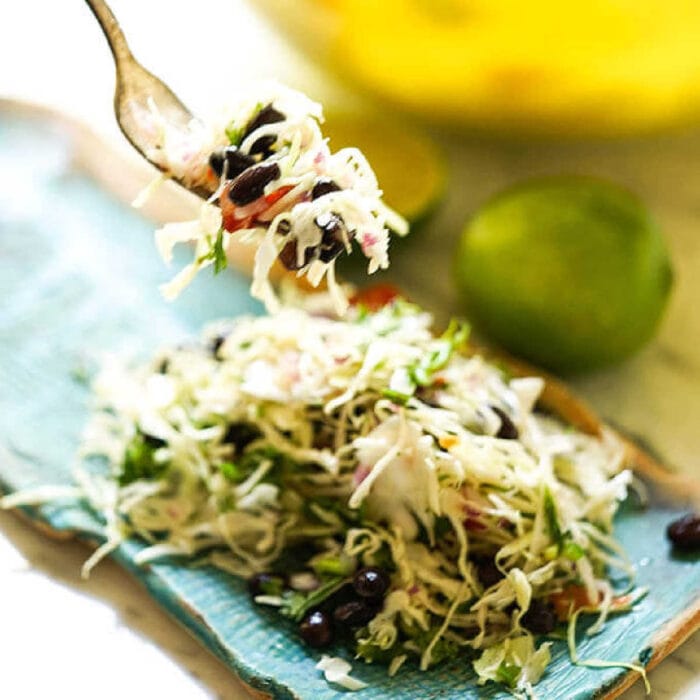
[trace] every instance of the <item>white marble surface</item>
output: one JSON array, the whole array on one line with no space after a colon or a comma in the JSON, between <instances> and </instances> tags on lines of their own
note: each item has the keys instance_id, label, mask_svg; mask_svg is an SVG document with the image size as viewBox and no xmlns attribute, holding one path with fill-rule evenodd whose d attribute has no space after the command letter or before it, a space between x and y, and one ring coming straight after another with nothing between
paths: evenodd
<instances>
[{"instance_id":1,"label":"white marble surface","mask_svg":"<svg viewBox=\"0 0 700 700\"><path fill-rule=\"evenodd\" d=\"M647 435L672 463L697 474L700 437L695 427L700 410L700 316L695 305L700 248L700 134L688 133L623 143L561 144L496 144L474 139L457 142L443 134L442 140L451 150L451 192L444 206L408 255L396 260L403 284L419 299L444 315L457 308L448 275L442 273L461 223L469 210L491 192L520 177L548 172L578 172L609 176L634 188L649 202L667 233L679 275L676 293L659 340L624 367L577 381L578 389L607 415L616 416L630 429ZM97 698L244 698L248 696L229 671L161 611L141 588L112 562L103 563L86 583L78 575L87 550L75 542L50 542L10 514L0 513L0 697L16 700L33 700L51 695L79 700ZM225 97L219 90L232 90L242 81L259 76L275 77L324 96L343 96L342 88L326 83L319 89L319 71L292 51L239 0L199 0L198 4L156 0L114 0L113 6L141 60L168 81L186 102L199 111L214 107ZM112 142L123 145L111 113L113 69L104 41L81 0L34 0L30 3L0 3L0 96L11 96L55 106L83 119ZM700 699L700 636L695 636L650 674L657 700ZM638 686L625 693L624 700L641 700L643 690Z\"/></svg>"}]
</instances>

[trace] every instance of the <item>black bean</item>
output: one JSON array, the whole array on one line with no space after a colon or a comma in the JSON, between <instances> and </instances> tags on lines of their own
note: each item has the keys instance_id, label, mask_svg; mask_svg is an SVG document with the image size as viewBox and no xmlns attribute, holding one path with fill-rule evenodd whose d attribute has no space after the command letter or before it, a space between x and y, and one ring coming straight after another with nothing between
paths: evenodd
<instances>
[{"instance_id":1,"label":"black bean","mask_svg":"<svg viewBox=\"0 0 700 700\"><path fill-rule=\"evenodd\" d=\"M345 237L351 238L345 232L345 227L342 219L339 215L332 213L325 213L317 217L315 222L322 232L322 239L319 248L319 257L322 262L330 262L341 254L345 249Z\"/></svg>"},{"instance_id":2,"label":"black bean","mask_svg":"<svg viewBox=\"0 0 700 700\"><path fill-rule=\"evenodd\" d=\"M501 422L500 427L496 435L496 437L504 439L516 439L519 437L519 433L515 425L509 415L499 408L499 407L491 405L490 407L493 412L497 414Z\"/></svg>"},{"instance_id":3,"label":"black bean","mask_svg":"<svg viewBox=\"0 0 700 700\"><path fill-rule=\"evenodd\" d=\"M328 646L332 640L332 628L330 620L327 614L321 611L317 610L308 614L301 623L299 627L300 634L303 640L310 646L317 648Z\"/></svg>"},{"instance_id":4,"label":"black bean","mask_svg":"<svg viewBox=\"0 0 700 700\"><path fill-rule=\"evenodd\" d=\"M522 626L526 629L535 634L547 634L551 632L555 629L557 623L557 619L553 608L550 604L542 600L537 599L533 599L526 613L522 616L520 621Z\"/></svg>"},{"instance_id":5,"label":"black bean","mask_svg":"<svg viewBox=\"0 0 700 700\"><path fill-rule=\"evenodd\" d=\"M248 589L251 596L254 597L262 595L281 595L285 587L286 582L283 576L271 573L257 573L248 580Z\"/></svg>"},{"instance_id":6,"label":"black bean","mask_svg":"<svg viewBox=\"0 0 700 700\"><path fill-rule=\"evenodd\" d=\"M223 443L232 444L235 448L237 454L240 454L250 443L259 438L262 434L258 428L252 424L244 422L236 422L229 426L223 438Z\"/></svg>"},{"instance_id":7,"label":"black bean","mask_svg":"<svg viewBox=\"0 0 700 700\"><path fill-rule=\"evenodd\" d=\"M322 609L325 611L331 611L340 606L351 601L357 600L357 596L351 583L347 583L327 598L322 605Z\"/></svg>"},{"instance_id":8,"label":"black bean","mask_svg":"<svg viewBox=\"0 0 700 700\"><path fill-rule=\"evenodd\" d=\"M689 513L669 524L667 528L667 536L677 548L689 550L700 548L700 516Z\"/></svg>"},{"instance_id":9,"label":"black bean","mask_svg":"<svg viewBox=\"0 0 700 700\"><path fill-rule=\"evenodd\" d=\"M335 191L339 191L341 188L336 182L329 178L319 178L314 185L311 192L312 201L320 197Z\"/></svg>"},{"instance_id":10,"label":"black bean","mask_svg":"<svg viewBox=\"0 0 700 700\"><path fill-rule=\"evenodd\" d=\"M151 448L156 449L163 447L167 444L165 440L162 439L147 433L142 433L143 440L144 444Z\"/></svg>"},{"instance_id":11,"label":"black bean","mask_svg":"<svg viewBox=\"0 0 700 700\"><path fill-rule=\"evenodd\" d=\"M271 103L265 106L264 106L246 126L242 139L244 139L255 130L263 125L280 122L285 119L285 115L274 108Z\"/></svg>"},{"instance_id":12,"label":"black bean","mask_svg":"<svg viewBox=\"0 0 700 700\"><path fill-rule=\"evenodd\" d=\"M260 163L259 165L249 168L235 178L232 183L228 193L230 200L235 204L242 206L250 203L261 197L264 193L265 186L274 180L280 177L280 169L277 163Z\"/></svg>"},{"instance_id":13,"label":"black bean","mask_svg":"<svg viewBox=\"0 0 700 700\"><path fill-rule=\"evenodd\" d=\"M231 181L257 162L253 157L242 152L236 146L230 146L225 149L224 154L226 165L226 178Z\"/></svg>"},{"instance_id":14,"label":"black bean","mask_svg":"<svg viewBox=\"0 0 700 700\"><path fill-rule=\"evenodd\" d=\"M209 159L209 164L212 169L218 177L222 177L224 161L225 157L224 153L224 149L218 149L210 154Z\"/></svg>"},{"instance_id":15,"label":"black bean","mask_svg":"<svg viewBox=\"0 0 700 700\"><path fill-rule=\"evenodd\" d=\"M314 421L313 426L314 427L312 444L315 449L329 449L334 447L336 434L335 428L322 421Z\"/></svg>"},{"instance_id":16,"label":"black bean","mask_svg":"<svg viewBox=\"0 0 700 700\"><path fill-rule=\"evenodd\" d=\"M497 583L504 578L503 574L498 568L493 558L485 558L483 559L477 559L475 562L477 577L484 588L489 588Z\"/></svg>"},{"instance_id":17,"label":"black bean","mask_svg":"<svg viewBox=\"0 0 700 700\"><path fill-rule=\"evenodd\" d=\"M366 567L357 571L353 579L353 586L357 594L364 598L371 598L375 599L383 597L389 587L390 581L389 576L381 569L377 567Z\"/></svg>"},{"instance_id":18,"label":"black bean","mask_svg":"<svg viewBox=\"0 0 700 700\"><path fill-rule=\"evenodd\" d=\"M217 334L211 341L209 346L211 353L214 358L217 358L219 349L221 348L229 334Z\"/></svg>"},{"instance_id":19,"label":"black bean","mask_svg":"<svg viewBox=\"0 0 700 700\"><path fill-rule=\"evenodd\" d=\"M335 240L328 242L323 241L319 249L319 258L322 262L327 263L331 262L341 255L341 254L345 249L345 245L342 241Z\"/></svg>"},{"instance_id":20,"label":"black bean","mask_svg":"<svg viewBox=\"0 0 700 700\"><path fill-rule=\"evenodd\" d=\"M436 392L434 387L418 386L415 391L415 397L419 399L422 402L429 406L439 408L440 404L437 400Z\"/></svg>"},{"instance_id":21,"label":"black bean","mask_svg":"<svg viewBox=\"0 0 700 700\"><path fill-rule=\"evenodd\" d=\"M212 152L209 158L209 164L217 176L221 177L224 171L224 164L226 164L226 178L230 180L234 179L245 170L253 165L257 162L255 158L242 152L235 146L230 146Z\"/></svg>"},{"instance_id":22,"label":"black bean","mask_svg":"<svg viewBox=\"0 0 700 700\"><path fill-rule=\"evenodd\" d=\"M378 610L377 606L373 606L362 600L352 600L335 608L333 612L333 619L340 625L351 627L360 627L366 625L376 614Z\"/></svg>"},{"instance_id":23,"label":"black bean","mask_svg":"<svg viewBox=\"0 0 700 700\"><path fill-rule=\"evenodd\" d=\"M267 158L274 152L273 147L277 139L276 135L267 135L259 138L249 147L249 154L252 156L261 154L263 159Z\"/></svg>"},{"instance_id":24,"label":"black bean","mask_svg":"<svg viewBox=\"0 0 700 700\"><path fill-rule=\"evenodd\" d=\"M291 232L292 226L290 221L286 219L281 219L277 225L276 234L283 236L287 236Z\"/></svg>"},{"instance_id":25,"label":"black bean","mask_svg":"<svg viewBox=\"0 0 700 700\"><path fill-rule=\"evenodd\" d=\"M318 250L314 247L305 248L303 261L299 264L297 254L297 241L294 239L286 243L280 252L278 258L285 268L291 271L296 271L306 266L314 258Z\"/></svg>"}]
</instances>

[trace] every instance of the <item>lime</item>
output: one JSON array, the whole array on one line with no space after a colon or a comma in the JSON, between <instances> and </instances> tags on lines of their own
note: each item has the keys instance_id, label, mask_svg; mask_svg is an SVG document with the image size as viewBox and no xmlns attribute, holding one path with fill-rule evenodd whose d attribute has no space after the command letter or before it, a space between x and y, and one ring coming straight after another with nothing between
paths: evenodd
<instances>
[{"instance_id":1,"label":"lime","mask_svg":"<svg viewBox=\"0 0 700 700\"><path fill-rule=\"evenodd\" d=\"M477 327L508 350L545 367L566 372L586 370L614 363L630 355L651 338L662 316L672 284L672 269L664 239L644 206L634 195L609 182L579 177L554 177L521 184L504 192L485 204L467 224L461 239L456 262L456 275L465 308Z\"/></svg>"},{"instance_id":2,"label":"lime","mask_svg":"<svg viewBox=\"0 0 700 700\"><path fill-rule=\"evenodd\" d=\"M325 135L330 137L330 148L334 152L342 148L352 146L358 147L366 156L376 175L386 203L405 218L414 226L422 221L432 212L444 193L446 174L443 157L435 144L425 133L402 122L360 113L331 113L327 114L322 128Z\"/></svg>"}]
</instances>

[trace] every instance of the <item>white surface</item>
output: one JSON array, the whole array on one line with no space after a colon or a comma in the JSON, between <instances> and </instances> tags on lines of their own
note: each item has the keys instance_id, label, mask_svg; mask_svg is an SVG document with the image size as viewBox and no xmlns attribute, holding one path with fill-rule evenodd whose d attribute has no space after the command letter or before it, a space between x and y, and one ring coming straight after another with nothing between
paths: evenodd
<instances>
[{"instance_id":1,"label":"white surface","mask_svg":"<svg viewBox=\"0 0 700 700\"><path fill-rule=\"evenodd\" d=\"M0 696L15 700L33 700L51 695L79 700L95 698L245 698L233 675L174 623L124 572L111 562L100 565L89 582L80 581L79 570L87 550L75 543L51 543L10 515L0 513ZM242 2L235 0L200 0L196 3L167 0L114 0L112 4L138 59L169 83L185 102L201 113L216 107L237 85L256 77L275 77L318 96L341 95L337 87L318 88L319 71L292 51ZM510 181L533 173L567 170L606 174L635 186L656 209L672 234L672 249L686 281L700 257L697 244L697 189L688 185L700 159L699 141L695 136L688 143L672 139L620 146L512 146L474 142L454 148L451 197L419 247L437 265L446 265L448 249L439 257L438 227L454 232L474 202ZM55 106L81 118L115 143L123 143L112 116L113 67L106 43L82 0L4 2L0 5L0 96L18 97ZM654 403L666 374L647 370L648 358L665 351L674 353L675 360L695 368L700 327L690 295L671 309L661 342L619 371L603 373L578 384L594 404L614 415L623 408L631 426L657 438L663 450L686 469L696 469L698 396L682 409L673 405L674 392L666 392L666 405ZM697 636L650 674L657 700L700 698L700 640ZM412 260L401 263L412 287L431 295L433 308L455 307L448 277L415 252ZM625 695L625 700L638 700L644 695L638 686ZM662 422L665 430L653 433Z\"/></svg>"}]
</instances>

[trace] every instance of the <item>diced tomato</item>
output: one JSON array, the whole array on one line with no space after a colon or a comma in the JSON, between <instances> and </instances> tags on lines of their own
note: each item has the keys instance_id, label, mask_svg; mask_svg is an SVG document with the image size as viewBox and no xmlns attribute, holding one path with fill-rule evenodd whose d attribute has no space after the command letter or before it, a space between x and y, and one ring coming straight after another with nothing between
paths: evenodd
<instances>
[{"instance_id":1,"label":"diced tomato","mask_svg":"<svg viewBox=\"0 0 700 700\"><path fill-rule=\"evenodd\" d=\"M560 592L551 594L550 601L553 605L558 618L562 621L566 621L572 613L581 608L590 607L596 604L598 601L590 601L586 587L579 585L571 584L566 587Z\"/></svg>"},{"instance_id":2,"label":"diced tomato","mask_svg":"<svg viewBox=\"0 0 700 700\"><path fill-rule=\"evenodd\" d=\"M470 517L463 520L463 525L467 531L477 532L482 531L487 529L487 525L478 519Z\"/></svg>"},{"instance_id":3,"label":"diced tomato","mask_svg":"<svg viewBox=\"0 0 700 700\"><path fill-rule=\"evenodd\" d=\"M222 224L225 230L231 232L236 230L238 222L235 216L236 206L230 199L228 195L231 183L229 181L225 186L219 197L219 203L222 213Z\"/></svg>"},{"instance_id":4,"label":"diced tomato","mask_svg":"<svg viewBox=\"0 0 700 700\"><path fill-rule=\"evenodd\" d=\"M233 232L248 227L252 221L253 216L244 217L240 217L240 212L236 212L239 208L231 200L228 196L228 192L232 182L228 182L224 188L219 198L219 203L222 214L222 224L224 229L229 232Z\"/></svg>"},{"instance_id":5,"label":"diced tomato","mask_svg":"<svg viewBox=\"0 0 700 700\"><path fill-rule=\"evenodd\" d=\"M377 311L390 303L400 295L398 288L390 284L376 284L362 289L350 298L351 305L362 305L370 311Z\"/></svg>"},{"instance_id":6,"label":"diced tomato","mask_svg":"<svg viewBox=\"0 0 700 700\"><path fill-rule=\"evenodd\" d=\"M283 186L265 196L265 201L268 205L272 205L284 196L294 188L291 184L287 186Z\"/></svg>"},{"instance_id":7,"label":"diced tomato","mask_svg":"<svg viewBox=\"0 0 700 700\"><path fill-rule=\"evenodd\" d=\"M612 599L612 604L611 606L613 610L627 608L635 600L635 596L632 594L627 594L623 595L617 596Z\"/></svg>"}]
</instances>

